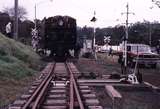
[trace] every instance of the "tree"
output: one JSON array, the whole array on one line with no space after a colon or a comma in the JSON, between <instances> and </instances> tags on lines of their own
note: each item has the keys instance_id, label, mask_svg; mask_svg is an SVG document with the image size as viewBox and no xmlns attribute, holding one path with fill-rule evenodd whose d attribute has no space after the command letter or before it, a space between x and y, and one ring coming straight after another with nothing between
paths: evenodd
<instances>
[{"instance_id":1,"label":"tree","mask_svg":"<svg viewBox=\"0 0 160 109\"><path fill-rule=\"evenodd\" d=\"M18 8L18 17L20 20L24 20L28 17L26 17L27 13L26 9L24 7L20 6ZM8 8L10 7L7 7L3 9L3 12L9 14L11 16L9 17L14 17L14 12L15 14L14 9L14 7Z\"/></svg>"},{"instance_id":2,"label":"tree","mask_svg":"<svg viewBox=\"0 0 160 109\"><path fill-rule=\"evenodd\" d=\"M160 9L160 1L158 0L153 0L151 1L155 3L155 5L157 5Z\"/></svg>"},{"instance_id":3,"label":"tree","mask_svg":"<svg viewBox=\"0 0 160 109\"><path fill-rule=\"evenodd\" d=\"M33 22L29 20L26 20L22 22L19 22L19 30L22 30L20 31L19 32L19 40L25 44L31 44L31 37L32 39L31 32L32 28L34 28L34 23Z\"/></svg>"},{"instance_id":4,"label":"tree","mask_svg":"<svg viewBox=\"0 0 160 109\"><path fill-rule=\"evenodd\" d=\"M129 42L132 43L139 43L148 44L149 46L150 42L150 36L151 38L151 46L156 46L158 44L158 40L160 39L159 35L160 37L160 25L157 21L153 22L143 21L145 22L140 23L142 22L138 22L129 27Z\"/></svg>"},{"instance_id":5,"label":"tree","mask_svg":"<svg viewBox=\"0 0 160 109\"><path fill-rule=\"evenodd\" d=\"M83 38L81 37L85 38L84 37L88 39L92 39L93 32L93 28L85 26L83 28L79 27L78 26L77 31L78 37L79 37Z\"/></svg>"},{"instance_id":6,"label":"tree","mask_svg":"<svg viewBox=\"0 0 160 109\"><path fill-rule=\"evenodd\" d=\"M0 12L0 32L4 34L5 34L5 27L7 24L7 23L11 21L9 15L6 13L4 13Z\"/></svg>"},{"instance_id":7,"label":"tree","mask_svg":"<svg viewBox=\"0 0 160 109\"><path fill-rule=\"evenodd\" d=\"M149 36L148 38L149 34L149 29L148 22L141 23L139 22L134 24L132 25L134 26L130 26L129 29L129 42L132 43L142 43L149 44L149 40L148 42L149 38L148 40Z\"/></svg>"},{"instance_id":8,"label":"tree","mask_svg":"<svg viewBox=\"0 0 160 109\"><path fill-rule=\"evenodd\" d=\"M111 37L112 35L111 40L111 45L117 45L122 42L123 39L125 35L125 27L123 26L118 25L113 28L112 29L112 33Z\"/></svg>"}]
</instances>

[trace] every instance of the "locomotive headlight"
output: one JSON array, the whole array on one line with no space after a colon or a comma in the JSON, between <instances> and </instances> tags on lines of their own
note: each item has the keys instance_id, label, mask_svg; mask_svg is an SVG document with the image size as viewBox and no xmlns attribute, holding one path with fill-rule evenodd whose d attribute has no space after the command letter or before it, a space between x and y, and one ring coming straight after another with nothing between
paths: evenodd
<instances>
[{"instance_id":1,"label":"locomotive headlight","mask_svg":"<svg viewBox=\"0 0 160 109\"><path fill-rule=\"evenodd\" d=\"M61 26L63 25L63 21L61 19L59 22L60 27Z\"/></svg>"}]
</instances>

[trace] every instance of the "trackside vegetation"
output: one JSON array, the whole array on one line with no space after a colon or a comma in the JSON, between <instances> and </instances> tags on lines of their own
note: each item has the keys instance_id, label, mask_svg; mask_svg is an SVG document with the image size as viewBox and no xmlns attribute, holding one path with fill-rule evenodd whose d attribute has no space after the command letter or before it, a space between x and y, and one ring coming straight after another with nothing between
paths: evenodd
<instances>
[{"instance_id":1,"label":"trackside vegetation","mask_svg":"<svg viewBox=\"0 0 160 109\"><path fill-rule=\"evenodd\" d=\"M36 54L30 46L27 46L19 42L9 38L0 33L0 107L9 103L15 99L18 95L17 94L21 93L27 85L31 83L34 78L38 73L43 67L45 65L44 62L41 61L41 59L38 54Z\"/></svg>"}]
</instances>

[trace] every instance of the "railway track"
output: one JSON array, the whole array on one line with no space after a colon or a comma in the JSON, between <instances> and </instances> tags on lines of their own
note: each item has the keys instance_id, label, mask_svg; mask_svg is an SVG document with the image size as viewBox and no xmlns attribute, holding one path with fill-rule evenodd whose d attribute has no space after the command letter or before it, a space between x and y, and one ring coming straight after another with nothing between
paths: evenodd
<instances>
[{"instance_id":1,"label":"railway track","mask_svg":"<svg viewBox=\"0 0 160 109\"><path fill-rule=\"evenodd\" d=\"M40 77L31 85L27 93L24 94L17 100L11 105L10 104L9 109L104 109L100 105L100 103L95 94L90 88L90 87L86 85L82 85L77 82L77 78L80 76L80 72L77 69L73 63L67 63L69 62L65 63L49 63L46 67L41 73Z\"/></svg>"}]
</instances>

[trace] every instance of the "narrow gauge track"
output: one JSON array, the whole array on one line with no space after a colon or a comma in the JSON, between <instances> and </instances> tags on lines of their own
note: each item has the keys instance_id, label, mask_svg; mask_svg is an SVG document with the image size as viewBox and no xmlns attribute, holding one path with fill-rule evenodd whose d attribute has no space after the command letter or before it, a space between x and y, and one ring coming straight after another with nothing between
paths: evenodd
<instances>
[{"instance_id":1,"label":"narrow gauge track","mask_svg":"<svg viewBox=\"0 0 160 109\"><path fill-rule=\"evenodd\" d=\"M46 68L42 71L40 76L32 85L29 90L26 94L24 94L9 107L9 109L103 109L95 95L90 89L89 86L82 86L78 84L77 83L77 78L80 74L80 73L77 69L73 63L69 63L68 62L64 63L49 63Z\"/></svg>"}]
</instances>

